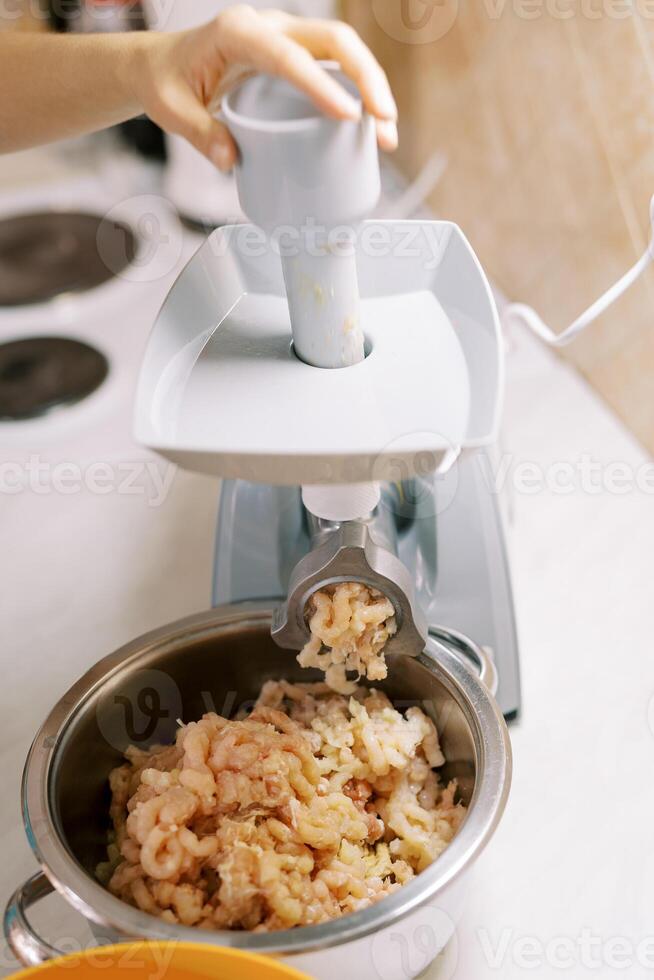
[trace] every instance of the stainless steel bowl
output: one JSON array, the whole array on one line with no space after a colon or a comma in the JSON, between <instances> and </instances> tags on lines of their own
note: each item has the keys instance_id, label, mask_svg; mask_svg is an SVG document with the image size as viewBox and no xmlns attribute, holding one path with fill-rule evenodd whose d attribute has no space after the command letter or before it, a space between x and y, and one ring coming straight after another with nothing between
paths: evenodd
<instances>
[{"instance_id":1,"label":"stainless steel bowl","mask_svg":"<svg viewBox=\"0 0 654 980\"><path fill-rule=\"evenodd\" d=\"M54 888L87 919L100 942L132 938L179 939L241 948L282 957L316 978L403 980L418 975L447 942L460 915L470 868L498 825L508 795L511 767L510 745L504 720L483 679L493 675L486 655L463 636L438 630L418 658L393 657L387 681L379 685L400 709L417 703L436 719L446 760L444 778L456 777L469 813L453 842L435 863L396 893L370 908L325 924L272 933L212 932L169 924L120 902L94 879L95 866L105 857L109 794L106 777L127 745L172 741L178 718L195 719L209 709L228 714L255 698L264 680L283 677L292 680L318 679L318 674L299 668L292 654L277 647L270 637L271 609L258 604L220 608L176 622L133 641L93 666L57 703L34 740L26 763L23 786L23 814L28 837L42 870L15 892L7 908L4 927L11 946L24 963L37 963L58 953L29 926L27 907Z\"/></svg>"}]
</instances>

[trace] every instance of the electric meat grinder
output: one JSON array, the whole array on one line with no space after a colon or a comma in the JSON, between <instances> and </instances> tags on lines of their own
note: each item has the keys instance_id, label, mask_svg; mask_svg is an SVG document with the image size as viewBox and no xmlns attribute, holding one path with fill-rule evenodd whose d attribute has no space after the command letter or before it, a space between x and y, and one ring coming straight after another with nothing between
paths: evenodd
<instances>
[{"instance_id":1,"label":"electric meat grinder","mask_svg":"<svg viewBox=\"0 0 654 980\"><path fill-rule=\"evenodd\" d=\"M242 209L256 224L219 227L195 254L167 296L148 343L137 392L136 431L138 439L178 465L222 476L213 594L215 604L265 598L278 602L271 633L279 645L298 651L310 636L304 610L314 589L340 581L361 581L382 591L394 605L398 629L385 648L388 657L421 653L429 630L456 644L461 630L493 652L500 679L498 702L507 716L519 709L517 650L511 593L500 512L490 479L489 460L497 434L503 379L502 343L496 306L482 268L460 229L450 222L365 220L378 204L380 181L374 121L364 114L360 122L326 119L301 93L279 79L255 75L228 96L222 111L241 151L236 175ZM335 66L326 67L355 92Z\"/></svg>"}]
</instances>

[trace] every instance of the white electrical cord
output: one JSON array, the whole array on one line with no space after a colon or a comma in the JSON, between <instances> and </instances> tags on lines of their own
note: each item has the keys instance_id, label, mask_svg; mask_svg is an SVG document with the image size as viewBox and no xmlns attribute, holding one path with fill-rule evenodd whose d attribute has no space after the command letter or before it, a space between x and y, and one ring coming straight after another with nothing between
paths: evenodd
<instances>
[{"instance_id":1,"label":"white electrical cord","mask_svg":"<svg viewBox=\"0 0 654 980\"><path fill-rule=\"evenodd\" d=\"M633 266L583 313L561 333L555 334L531 307L518 303L509 304L503 311L502 316L503 323L507 325L512 321L522 322L544 341L551 346L558 347L565 346L584 330L620 297L639 277L654 259L654 195L650 201L650 239L647 249Z\"/></svg>"}]
</instances>

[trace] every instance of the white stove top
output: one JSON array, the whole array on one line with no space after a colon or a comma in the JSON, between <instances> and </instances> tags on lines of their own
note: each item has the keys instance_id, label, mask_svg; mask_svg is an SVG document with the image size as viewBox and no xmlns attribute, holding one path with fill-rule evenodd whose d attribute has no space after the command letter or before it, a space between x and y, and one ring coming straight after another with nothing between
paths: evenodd
<instances>
[{"instance_id":1,"label":"white stove top","mask_svg":"<svg viewBox=\"0 0 654 980\"><path fill-rule=\"evenodd\" d=\"M41 151L0 160L2 188L10 182L19 188L0 195L0 216L51 207L107 213L107 220L126 220L142 238L142 251L135 264L121 277L82 296L64 296L43 306L0 310L0 342L38 334L74 336L101 349L111 362L106 383L85 401L27 422L0 423L0 550L3 557L0 586L0 645L6 678L0 692L3 741L0 756L5 782L0 809L2 905L16 882L35 868L19 817L20 773L31 738L55 699L93 662L134 635L210 604L211 553L218 493L217 481L177 471L134 443L131 435L133 391L147 334L169 287L202 238L184 231L158 191L158 171L112 149L107 164L91 173L74 154L72 175L68 150ZM88 928L54 899L47 899L34 919L72 942L89 941ZM0 972L12 972L17 966L3 944L0 950Z\"/></svg>"}]
</instances>

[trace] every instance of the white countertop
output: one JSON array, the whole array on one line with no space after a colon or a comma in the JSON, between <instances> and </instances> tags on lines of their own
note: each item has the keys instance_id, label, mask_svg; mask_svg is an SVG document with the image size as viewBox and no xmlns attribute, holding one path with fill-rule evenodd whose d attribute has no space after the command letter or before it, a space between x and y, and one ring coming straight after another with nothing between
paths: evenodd
<instances>
[{"instance_id":1,"label":"white countertop","mask_svg":"<svg viewBox=\"0 0 654 980\"><path fill-rule=\"evenodd\" d=\"M528 337L520 335L511 340L503 443L512 493L512 564L521 642L524 704L521 722L512 727L515 767L512 795L499 831L480 861L468 908L437 975L460 980L549 976L644 977L643 956L654 964L654 938L654 778L654 688L652 558L654 551L654 468L632 437L574 372ZM178 471L157 506L155 485L141 467L138 483L146 492L117 492L127 462L155 461L131 441L128 396L148 326L145 316L138 325L114 322L111 342L132 353L94 403L25 427L20 438L0 439L0 462L23 461L32 451L51 461L83 462L83 478L78 492L0 492L0 626L5 676L1 692L3 793L0 799L1 900L35 869L19 815L19 774L32 737L50 707L87 666L134 635L208 605L218 486L212 479ZM86 928L56 895L35 911L34 918L51 939L85 940ZM587 455L590 476L575 471L571 493L533 488L535 471L551 481L571 476L551 464L576 461ZM91 492L86 475L91 461L108 460L114 468L113 487L106 493ZM612 463L641 480L642 488L615 493L621 476ZM166 285L159 281L148 301L153 315ZM3 949L0 968L9 973L16 965Z\"/></svg>"},{"instance_id":2,"label":"white countertop","mask_svg":"<svg viewBox=\"0 0 654 980\"><path fill-rule=\"evenodd\" d=\"M576 373L530 338L522 337L509 355L504 450L514 456L514 468L531 461L553 481L567 476L551 464L588 458L599 471L584 478L576 469L576 486L571 493L513 493L512 567L522 654L523 716L511 730L514 755L513 790L503 823L481 862L468 913L458 931L458 980L497 976L503 979L546 976L641 977L654 970L654 840L652 836L654 739L654 601L652 570L654 547L654 465L633 438ZM616 490L639 477L643 489Z\"/></svg>"}]
</instances>

